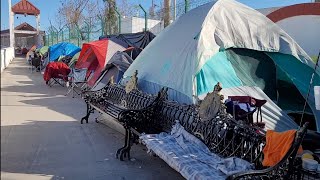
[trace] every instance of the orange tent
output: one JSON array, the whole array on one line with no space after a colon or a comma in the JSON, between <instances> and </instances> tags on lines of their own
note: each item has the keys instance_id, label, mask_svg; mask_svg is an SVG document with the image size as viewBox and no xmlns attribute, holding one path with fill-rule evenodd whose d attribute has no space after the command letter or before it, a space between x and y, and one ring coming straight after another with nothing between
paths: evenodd
<instances>
[{"instance_id":1,"label":"orange tent","mask_svg":"<svg viewBox=\"0 0 320 180\"><path fill-rule=\"evenodd\" d=\"M95 41L83 44L82 49L80 53L80 55L75 67L78 68L87 68L88 70L87 76L89 76L92 72L93 74L92 78L89 79L88 84L89 86L93 86L96 81L99 77L106 64L117 51L122 51L126 49L126 45L117 41L112 40L108 39L102 39L104 40Z\"/></svg>"},{"instance_id":2,"label":"orange tent","mask_svg":"<svg viewBox=\"0 0 320 180\"><path fill-rule=\"evenodd\" d=\"M30 54L31 54L32 51L36 50L36 45L33 45L30 49L26 55L26 59L28 59Z\"/></svg>"}]
</instances>

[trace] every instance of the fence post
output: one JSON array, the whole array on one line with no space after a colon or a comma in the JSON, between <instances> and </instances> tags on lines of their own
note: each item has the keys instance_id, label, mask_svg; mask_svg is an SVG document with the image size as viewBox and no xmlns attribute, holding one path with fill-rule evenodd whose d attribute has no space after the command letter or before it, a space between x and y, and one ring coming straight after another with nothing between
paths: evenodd
<instances>
[{"instance_id":1,"label":"fence post","mask_svg":"<svg viewBox=\"0 0 320 180\"><path fill-rule=\"evenodd\" d=\"M87 26L87 40L89 43L90 39L90 30L89 23L85 22L85 23Z\"/></svg>"},{"instance_id":2,"label":"fence post","mask_svg":"<svg viewBox=\"0 0 320 180\"><path fill-rule=\"evenodd\" d=\"M141 4L139 4L139 7L143 10L145 19L145 27L144 31L147 31L147 25L148 27L147 18L147 13L144 8L143 8Z\"/></svg>"},{"instance_id":3,"label":"fence post","mask_svg":"<svg viewBox=\"0 0 320 180\"><path fill-rule=\"evenodd\" d=\"M80 34L78 29L77 31L77 35L78 43L78 48L80 45Z\"/></svg>"},{"instance_id":4,"label":"fence post","mask_svg":"<svg viewBox=\"0 0 320 180\"><path fill-rule=\"evenodd\" d=\"M68 36L69 42L71 42L71 38L70 27L68 27Z\"/></svg>"},{"instance_id":5,"label":"fence post","mask_svg":"<svg viewBox=\"0 0 320 180\"><path fill-rule=\"evenodd\" d=\"M51 45L53 45L53 32L51 32Z\"/></svg>"},{"instance_id":6,"label":"fence post","mask_svg":"<svg viewBox=\"0 0 320 180\"><path fill-rule=\"evenodd\" d=\"M64 42L64 31L62 29L62 42Z\"/></svg>"},{"instance_id":7,"label":"fence post","mask_svg":"<svg viewBox=\"0 0 320 180\"><path fill-rule=\"evenodd\" d=\"M104 23L102 19L104 18L99 19L101 20L101 36L104 36Z\"/></svg>"},{"instance_id":8,"label":"fence post","mask_svg":"<svg viewBox=\"0 0 320 180\"><path fill-rule=\"evenodd\" d=\"M115 10L118 15L118 21L119 35L121 32L121 15L118 10L116 6L115 9Z\"/></svg>"},{"instance_id":9,"label":"fence post","mask_svg":"<svg viewBox=\"0 0 320 180\"><path fill-rule=\"evenodd\" d=\"M56 31L57 43L59 43L59 33L60 32Z\"/></svg>"},{"instance_id":10,"label":"fence post","mask_svg":"<svg viewBox=\"0 0 320 180\"><path fill-rule=\"evenodd\" d=\"M186 14L189 8L189 0L185 0L185 12Z\"/></svg>"}]
</instances>

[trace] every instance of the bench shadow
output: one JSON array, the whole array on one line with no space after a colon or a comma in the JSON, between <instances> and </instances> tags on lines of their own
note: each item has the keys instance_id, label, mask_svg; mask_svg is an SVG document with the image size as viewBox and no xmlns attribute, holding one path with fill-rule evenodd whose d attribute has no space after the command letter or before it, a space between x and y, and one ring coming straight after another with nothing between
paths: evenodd
<instances>
[{"instance_id":1,"label":"bench shadow","mask_svg":"<svg viewBox=\"0 0 320 180\"><path fill-rule=\"evenodd\" d=\"M1 78L15 78L1 85L1 95L14 101L3 105L6 106L18 106L43 107L64 115L69 116L68 121L54 118L49 116L42 115L45 119L37 121L31 120L24 120L25 123L14 125L1 125L1 168L2 174L10 174L14 176L18 174L27 175L34 175L44 177L49 176L50 179L145 179L183 179L180 174L175 171L159 158L148 156L141 146L133 146L131 156L136 160L121 162L115 158L115 153L117 149L123 146L124 140L124 136L116 131L104 125L98 124L94 122L94 117L98 113L90 117L89 124L80 124L79 119L85 115L86 111L86 106L84 101L78 97L74 98L63 96L67 91L67 87L62 87L57 85L52 87L45 85L42 74L35 72L31 73L26 62L19 59L14 61L5 71ZM28 176L22 176L23 179Z\"/></svg>"},{"instance_id":2,"label":"bench shadow","mask_svg":"<svg viewBox=\"0 0 320 180\"><path fill-rule=\"evenodd\" d=\"M126 161L122 162L115 158L115 150L122 146L123 136L117 132L105 126L93 123L84 125L80 125L77 121L56 121L52 120L40 121L32 121L30 120L25 123L18 125L1 126L1 145L2 149L1 156L1 169L2 173L46 176L50 176L50 179L119 179L177 179L183 179L180 174L173 170L164 162L158 158L148 156L139 146L135 146L132 155L135 159L134 161Z\"/></svg>"}]
</instances>

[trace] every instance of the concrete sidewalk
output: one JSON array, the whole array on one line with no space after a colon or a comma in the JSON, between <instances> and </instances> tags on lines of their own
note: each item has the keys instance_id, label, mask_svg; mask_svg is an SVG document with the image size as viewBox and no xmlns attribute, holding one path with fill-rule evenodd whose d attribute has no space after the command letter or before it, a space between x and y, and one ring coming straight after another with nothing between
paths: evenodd
<instances>
[{"instance_id":1,"label":"concrete sidewalk","mask_svg":"<svg viewBox=\"0 0 320 180\"><path fill-rule=\"evenodd\" d=\"M92 115L89 124L81 125L79 121L85 113L86 109L84 101L79 98L74 98L64 96L67 89L59 86L48 87L45 83L40 72L35 72L31 73L25 59L20 58L16 58L10 65L1 75L1 179L28 179L32 180L43 179L68 179L83 180L92 179L103 180L110 179L114 180L119 179L123 180L128 179L183 179L180 175L159 158L149 156L144 149L146 147L133 145L131 156L136 160L121 162L115 158L115 152L123 143L124 136L116 131L104 125L95 123Z\"/></svg>"}]
</instances>

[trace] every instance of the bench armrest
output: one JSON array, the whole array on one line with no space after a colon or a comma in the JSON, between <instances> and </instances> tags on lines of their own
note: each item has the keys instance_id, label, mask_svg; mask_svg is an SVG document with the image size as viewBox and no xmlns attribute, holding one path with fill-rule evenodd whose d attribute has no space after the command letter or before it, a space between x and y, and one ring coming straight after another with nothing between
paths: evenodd
<instances>
[{"instance_id":1,"label":"bench armrest","mask_svg":"<svg viewBox=\"0 0 320 180\"><path fill-rule=\"evenodd\" d=\"M237 173L232 175L228 176L227 180L245 179L256 179L253 177L259 177L259 179L270 178L274 177L275 175L277 176L284 177L276 171L278 168L273 167L269 167L269 168L261 170L252 170L244 172Z\"/></svg>"},{"instance_id":2,"label":"bench armrest","mask_svg":"<svg viewBox=\"0 0 320 180\"><path fill-rule=\"evenodd\" d=\"M281 160L280 162L273 166L262 170L249 170L251 171L237 173L229 176L227 179L231 180L236 179L255 179L252 177L259 177L259 179L265 179L262 177L266 177L270 179L274 179L281 178L288 179L293 175L294 171L294 161L298 150L305 135L307 131L307 129L308 123L305 123L296 133L295 139L294 140L290 148L286 154Z\"/></svg>"},{"instance_id":3,"label":"bench armrest","mask_svg":"<svg viewBox=\"0 0 320 180\"><path fill-rule=\"evenodd\" d=\"M153 117L157 110L161 105L161 104L167 97L167 89L164 89L160 90L156 98L151 104L146 107L142 109L127 109L120 112L118 120L119 120L119 122L123 123L125 128L136 128L140 130L144 130L150 123L153 119Z\"/></svg>"}]
</instances>

